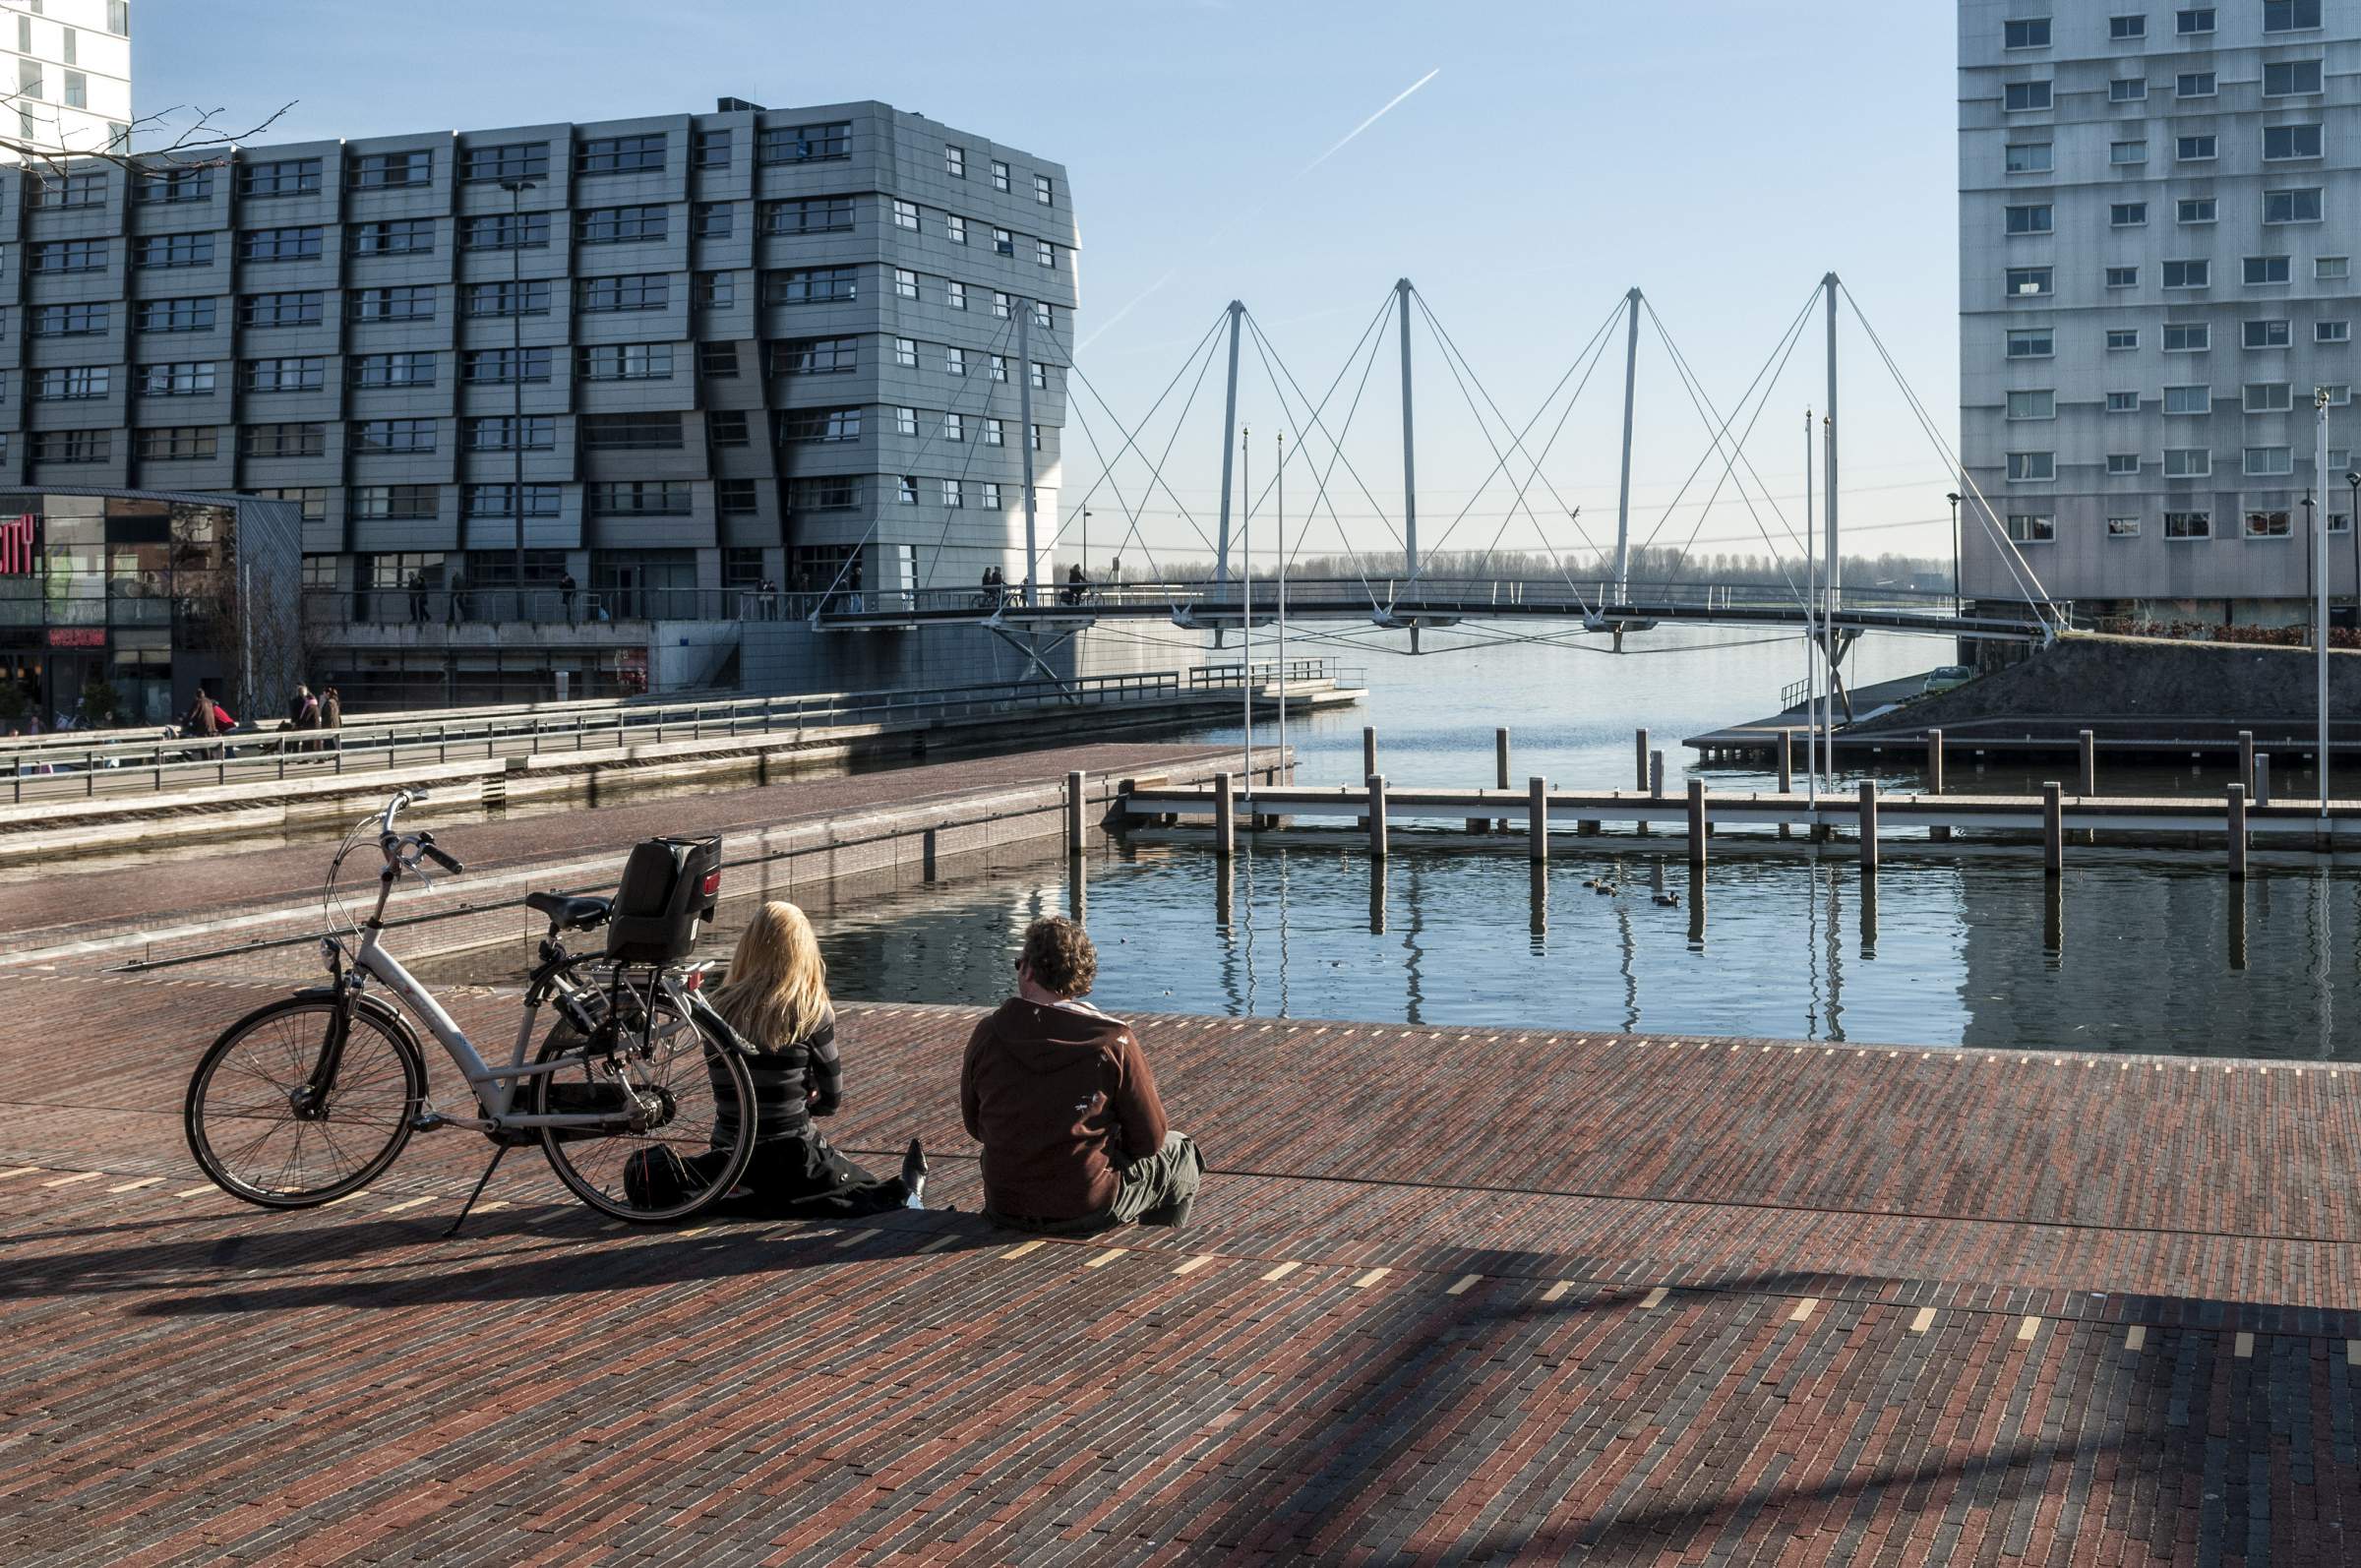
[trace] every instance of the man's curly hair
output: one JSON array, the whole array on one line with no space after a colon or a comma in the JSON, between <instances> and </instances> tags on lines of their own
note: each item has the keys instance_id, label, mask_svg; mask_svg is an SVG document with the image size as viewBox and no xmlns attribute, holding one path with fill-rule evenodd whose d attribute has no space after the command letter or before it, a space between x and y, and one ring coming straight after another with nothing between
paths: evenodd
<instances>
[{"instance_id":1,"label":"man's curly hair","mask_svg":"<svg viewBox=\"0 0 2361 1568\"><path fill-rule=\"evenodd\" d=\"M1095 947L1081 926L1064 916L1050 916L1035 921L1026 932L1020 956L1034 983L1061 997L1072 998L1089 994L1095 981L1097 963Z\"/></svg>"}]
</instances>

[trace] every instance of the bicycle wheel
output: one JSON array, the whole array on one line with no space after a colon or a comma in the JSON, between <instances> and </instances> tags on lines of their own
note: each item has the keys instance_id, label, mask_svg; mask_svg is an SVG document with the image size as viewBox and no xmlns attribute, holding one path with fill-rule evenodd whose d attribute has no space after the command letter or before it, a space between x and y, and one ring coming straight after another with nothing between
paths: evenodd
<instances>
[{"instance_id":1,"label":"bicycle wheel","mask_svg":"<svg viewBox=\"0 0 2361 1568\"><path fill-rule=\"evenodd\" d=\"M425 1066L411 1041L367 1011L355 1007L335 1079L318 1108L303 1108L303 1091L334 1020L335 1005L323 997L293 997L272 1003L235 1022L211 1046L192 1076L183 1116L190 1151L209 1177L229 1194L259 1206L283 1210L316 1206L357 1190L383 1173L408 1140L412 1116L426 1095Z\"/></svg>"},{"instance_id":2,"label":"bicycle wheel","mask_svg":"<svg viewBox=\"0 0 2361 1568\"><path fill-rule=\"evenodd\" d=\"M539 1055L542 1062L573 1055L572 1065L534 1079L535 1114L549 1114L553 1099L585 1102L592 1097L580 1088L570 1094L562 1086L627 1086L646 1112L646 1130L585 1136L579 1128L541 1127L542 1148L556 1176L583 1202L605 1213L634 1223L668 1223L693 1215L729 1191L743 1175L753 1152L756 1119L753 1079L738 1053L708 1036L696 1021L659 995L650 1007L644 1037L627 1025L617 1051L584 1053L581 1040L564 1028L554 1031ZM633 1202L624 1182L627 1165L638 1152L668 1148L690 1173L689 1190L676 1202L643 1208Z\"/></svg>"}]
</instances>

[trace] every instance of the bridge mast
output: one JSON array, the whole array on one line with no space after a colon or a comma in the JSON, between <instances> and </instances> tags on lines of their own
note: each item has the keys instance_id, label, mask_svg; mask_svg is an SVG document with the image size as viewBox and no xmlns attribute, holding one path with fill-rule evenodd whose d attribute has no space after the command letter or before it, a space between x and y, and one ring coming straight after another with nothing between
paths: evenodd
<instances>
[{"instance_id":1,"label":"bridge mast","mask_svg":"<svg viewBox=\"0 0 2361 1568\"><path fill-rule=\"evenodd\" d=\"M1237 439L1237 403L1241 325L1243 309L1242 302L1234 299L1228 306L1229 328L1227 386L1222 445L1222 481L1215 583L1217 592L1228 582L1233 500L1232 485Z\"/></svg>"},{"instance_id":2,"label":"bridge mast","mask_svg":"<svg viewBox=\"0 0 2361 1568\"><path fill-rule=\"evenodd\" d=\"M1420 572L1416 506L1414 414L1411 338L1411 281L1406 276L1397 280L1397 313L1399 317L1400 376L1403 440L1405 533L1405 573L1408 580L1415 583Z\"/></svg>"},{"instance_id":3,"label":"bridge mast","mask_svg":"<svg viewBox=\"0 0 2361 1568\"><path fill-rule=\"evenodd\" d=\"M1824 468L1826 591L1822 619L1829 675L1823 696L1828 764L1832 781L1835 776L1835 714L1840 648L1834 618L1842 603L1839 534L1838 336L1838 275L1832 271L1824 275L1826 330L1827 413L1824 417L1825 447Z\"/></svg>"},{"instance_id":4,"label":"bridge mast","mask_svg":"<svg viewBox=\"0 0 2361 1568\"><path fill-rule=\"evenodd\" d=\"M1629 517L1632 452L1635 413L1636 362L1642 290L1635 286L1626 295L1627 342L1615 569L1615 604L1628 604ZM1619 649L1621 628L1617 628L1617 644Z\"/></svg>"},{"instance_id":5,"label":"bridge mast","mask_svg":"<svg viewBox=\"0 0 2361 1568\"><path fill-rule=\"evenodd\" d=\"M1035 303L1027 297L1016 301L1018 312L1018 338L1020 422L1019 441L1021 451L1026 557L1023 602L1028 609L1038 604L1037 501L1032 435L1032 368L1028 335Z\"/></svg>"}]
</instances>

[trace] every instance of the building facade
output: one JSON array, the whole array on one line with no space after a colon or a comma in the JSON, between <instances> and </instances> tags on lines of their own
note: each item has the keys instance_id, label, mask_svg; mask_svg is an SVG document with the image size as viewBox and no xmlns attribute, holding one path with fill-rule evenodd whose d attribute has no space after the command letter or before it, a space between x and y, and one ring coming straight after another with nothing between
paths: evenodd
<instances>
[{"instance_id":1,"label":"building facade","mask_svg":"<svg viewBox=\"0 0 2361 1568\"><path fill-rule=\"evenodd\" d=\"M120 151L129 147L133 122L129 0L12 0L0 5L0 45L15 52L14 80L5 84L11 115L0 122L0 135L16 145L0 149L0 161L19 161L20 147L64 154Z\"/></svg>"},{"instance_id":2,"label":"building facade","mask_svg":"<svg viewBox=\"0 0 2361 1568\"><path fill-rule=\"evenodd\" d=\"M2223 0L2202 7L2158 0L1961 0L1960 16L1962 459L1970 483L1962 510L1963 583L1969 598L2023 600L2028 578L2084 608L2175 619L2280 622L2305 616L2316 440L2315 388L2329 388L2331 487L2321 521L2331 530L2331 592L2354 594L2353 496L2345 481L2361 432L2351 397L2361 307L2353 265L2361 247L2361 7L2352 0Z\"/></svg>"},{"instance_id":3,"label":"building facade","mask_svg":"<svg viewBox=\"0 0 2361 1568\"><path fill-rule=\"evenodd\" d=\"M21 177L26 198L0 216L11 305L0 328L0 476L19 482L248 492L301 506L306 585L345 623L410 624L423 585L438 624L452 605L478 619L560 620L559 583L574 578L567 619L698 620L730 615L744 589L973 585L987 566L1022 575L1022 442L1032 442L1043 544L1057 531L1060 433L1076 293L1075 226L1063 167L874 101L776 111L726 98L714 113L293 145ZM1033 430L1018 417L1029 376Z\"/></svg>"}]
</instances>

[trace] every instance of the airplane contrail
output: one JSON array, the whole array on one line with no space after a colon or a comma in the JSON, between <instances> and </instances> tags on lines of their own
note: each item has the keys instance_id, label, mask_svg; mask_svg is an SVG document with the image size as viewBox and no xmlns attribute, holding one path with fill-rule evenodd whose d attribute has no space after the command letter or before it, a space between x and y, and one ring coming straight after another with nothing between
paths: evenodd
<instances>
[{"instance_id":1,"label":"airplane contrail","mask_svg":"<svg viewBox=\"0 0 2361 1568\"><path fill-rule=\"evenodd\" d=\"M1433 79L1439 72L1439 67L1431 70L1362 122L1343 138L1299 172L1298 179L1307 174L1361 135L1378 120Z\"/></svg>"}]
</instances>

